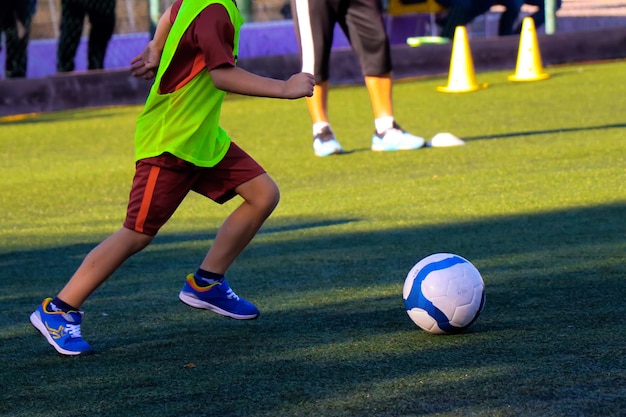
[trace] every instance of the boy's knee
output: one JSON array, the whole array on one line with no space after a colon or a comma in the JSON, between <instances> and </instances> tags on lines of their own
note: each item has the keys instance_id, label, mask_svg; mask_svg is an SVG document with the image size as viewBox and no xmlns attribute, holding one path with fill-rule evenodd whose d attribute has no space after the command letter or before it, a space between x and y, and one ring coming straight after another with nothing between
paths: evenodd
<instances>
[{"instance_id":1,"label":"boy's knee","mask_svg":"<svg viewBox=\"0 0 626 417\"><path fill-rule=\"evenodd\" d=\"M280 191L277 185L274 181L270 179L270 183L268 183L266 196L264 200L265 200L264 205L270 214L277 206L280 200Z\"/></svg>"},{"instance_id":2,"label":"boy's knee","mask_svg":"<svg viewBox=\"0 0 626 417\"><path fill-rule=\"evenodd\" d=\"M242 198L260 211L262 211L268 215L273 211L278 204L280 199L280 192L278 186L268 174L264 174L257 177L246 184L245 188L238 190Z\"/></svg>"},{"instance_id":3,"label":"boy's knee","mask_svg":"<svg viewBox=\"0 0 626 417\"><path fill-rule=\"evenodd\" d=\"M124 238L135 253L142 250L150 244L154 238L156 234L150 234L139 232L125 226L117 233L123 233Z\"/></svg>"}]
</instances>

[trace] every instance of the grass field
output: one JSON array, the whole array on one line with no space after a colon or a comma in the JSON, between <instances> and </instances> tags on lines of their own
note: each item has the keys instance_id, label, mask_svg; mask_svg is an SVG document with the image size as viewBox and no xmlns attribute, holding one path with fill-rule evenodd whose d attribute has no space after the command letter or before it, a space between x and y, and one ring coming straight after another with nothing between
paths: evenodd
<instances>
[{"instance_id":1,"label":"grass field","mask_svg":"<svg viewBox=\"0 0 626 417\"><path fill-rule=\"evenodd\" d=\"M397 82L394 92L397 119L406 129L427 137L448 130L468 141L465 147L378 154L368 150L372 131L371 108L363 86L335 88L331 93L331 115L337 135L350 154L315 159L310 142L310 125L304 102L230 97L224 105L223 124L233 138L264 165L282 189L282 200L277 210L228 274L235 291L259 305L262 317L252 322L239 322L189 308L176 300L185 276L199 265L221 221L239 202L218 206L191 194L151 246L130 260L84 304L83 336L97 349L94 355L74 358L60 357L30 325L27 317L44 297L55 295L91 248L122 224L133 170L133 130L140 106L54 113L0 121L1 180L0 253L0 385L0 416L222 416L226 417L341 416L623 416L626 407L626 107L626 61L550 68L550 80L530 83L508 83L506 72L481 73L476 76L491 87L478 92L454 95L435 92L444 77ZM416 328L402 308L403 279L416 261L433 252L454 252L472 261L483 274L487 291L486 309L467 334L435 337Z\"/></svg>"}]
</instances>

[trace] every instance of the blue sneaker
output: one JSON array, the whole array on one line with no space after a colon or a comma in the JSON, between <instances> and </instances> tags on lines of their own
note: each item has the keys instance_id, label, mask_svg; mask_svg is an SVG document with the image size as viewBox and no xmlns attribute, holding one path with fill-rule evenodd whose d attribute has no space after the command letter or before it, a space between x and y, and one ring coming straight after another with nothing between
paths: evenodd
<instances>
[{"instance_id":1,"label":"blue sneaker","mask_svg":"<svg viewBox=\"0 0 626 417\"><path fill-rule=\"evenodd\" d=\"M324 157L335 154L339 154L343 153L343 149L340 144L336 139L330 127L326 126L321 131L321 132L314 136L313 146L315 155L320 157Z\"/></svg>"},{"instance_id":2,"label":"blue sneaker","mask_svg":"<svg viewBox=\"0 0 626 417\"><path fill-rule=\"evenodd\" d=\"M258 309L255 305L244 299L237 296L231 288L225 279L216 282L205 287L198 286L195 280L193 274L189 274L183 287L179 295L179 299L184 303L195 308L206 309L227 317L242 320L248 320L257 318L260 313Z\"/></svg>"},{"instance_id":3,"label":"blue sneaker","mask_svg":"<svg viewBox=\"0 0 626 417\"><path fill-rule=\"evenodd\" d=\"M42 303L30 316L30 320L32 324L47 340L49 344L53 346L58 353L65 355L79 355L92 352L91 346L81 338L81 324L83 312L75 311L65 312L61 311L49 312L48 306L52 298L47 298Z\"/></svg>"},{"instance_id":4,"label":"blue sneaker","mask_svg":"<svg viewBox=\"0 0 626 417\"><path fill-rule=\"evenodd\" d=\"M418 149L424 146L425 140L421 137L415 136L405 131L398 125L394 122L394 126L381 134L375 132L372 138L371 151L388 151L409 150Z\"/></svg>"}]
</instances>

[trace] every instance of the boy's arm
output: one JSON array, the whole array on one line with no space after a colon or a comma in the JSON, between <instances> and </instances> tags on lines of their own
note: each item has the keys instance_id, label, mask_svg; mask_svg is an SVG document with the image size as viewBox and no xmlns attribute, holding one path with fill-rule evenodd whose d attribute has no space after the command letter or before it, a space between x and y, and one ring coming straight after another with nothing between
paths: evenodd
<instances>
[{"instance_id":1,"label":"boy's arm","mask_svg":"<svg viewBox=\"0 0 626 417\"><path fill-rule=\"evenodd\" d=\"M312 96L315 83L313 75L306 73L298 73L293 75L286 81L269 78L257 75L237 67L223 66L212 70L210 72L214 85L221 90L242 95L274 98L293 99Z\"/></svg>"},{"instance_id":2,"label":"boy's arm","mask_svg":"<svg viewBox=\"0 0 626 417\"><path fill-rule=\"evenodd\" d=\"M170 18L171 6L166 10L158 21L154 36L152 40L148 44L142 53L131 60L131 75L138 77L142 77L147 80L154 78L159 64L162 51L166 40L172 26Z\"/></svg>"}]
</instances>

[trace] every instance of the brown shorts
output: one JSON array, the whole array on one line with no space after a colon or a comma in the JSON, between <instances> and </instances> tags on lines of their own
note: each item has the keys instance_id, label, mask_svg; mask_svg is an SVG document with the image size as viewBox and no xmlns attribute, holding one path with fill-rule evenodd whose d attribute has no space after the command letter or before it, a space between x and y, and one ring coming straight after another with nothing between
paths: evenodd
<instances>
[{"instance_id":1,"label":"brown shorts","mask_svg":"<svg viewBox=\"0 0 626 417\"><path fill-rule=\"evenodd\" d=\"M198 167L167 153L158 156L137 161L135 174L130 194L124 227L153 237L174 213L189 191L194 191L220 204L225 203L236 195L235 189L240 185L266 172L255 160L235 144L231 143L229 150L224 157L216 166L209 168Z\"/></svg>"}]
</instances>

